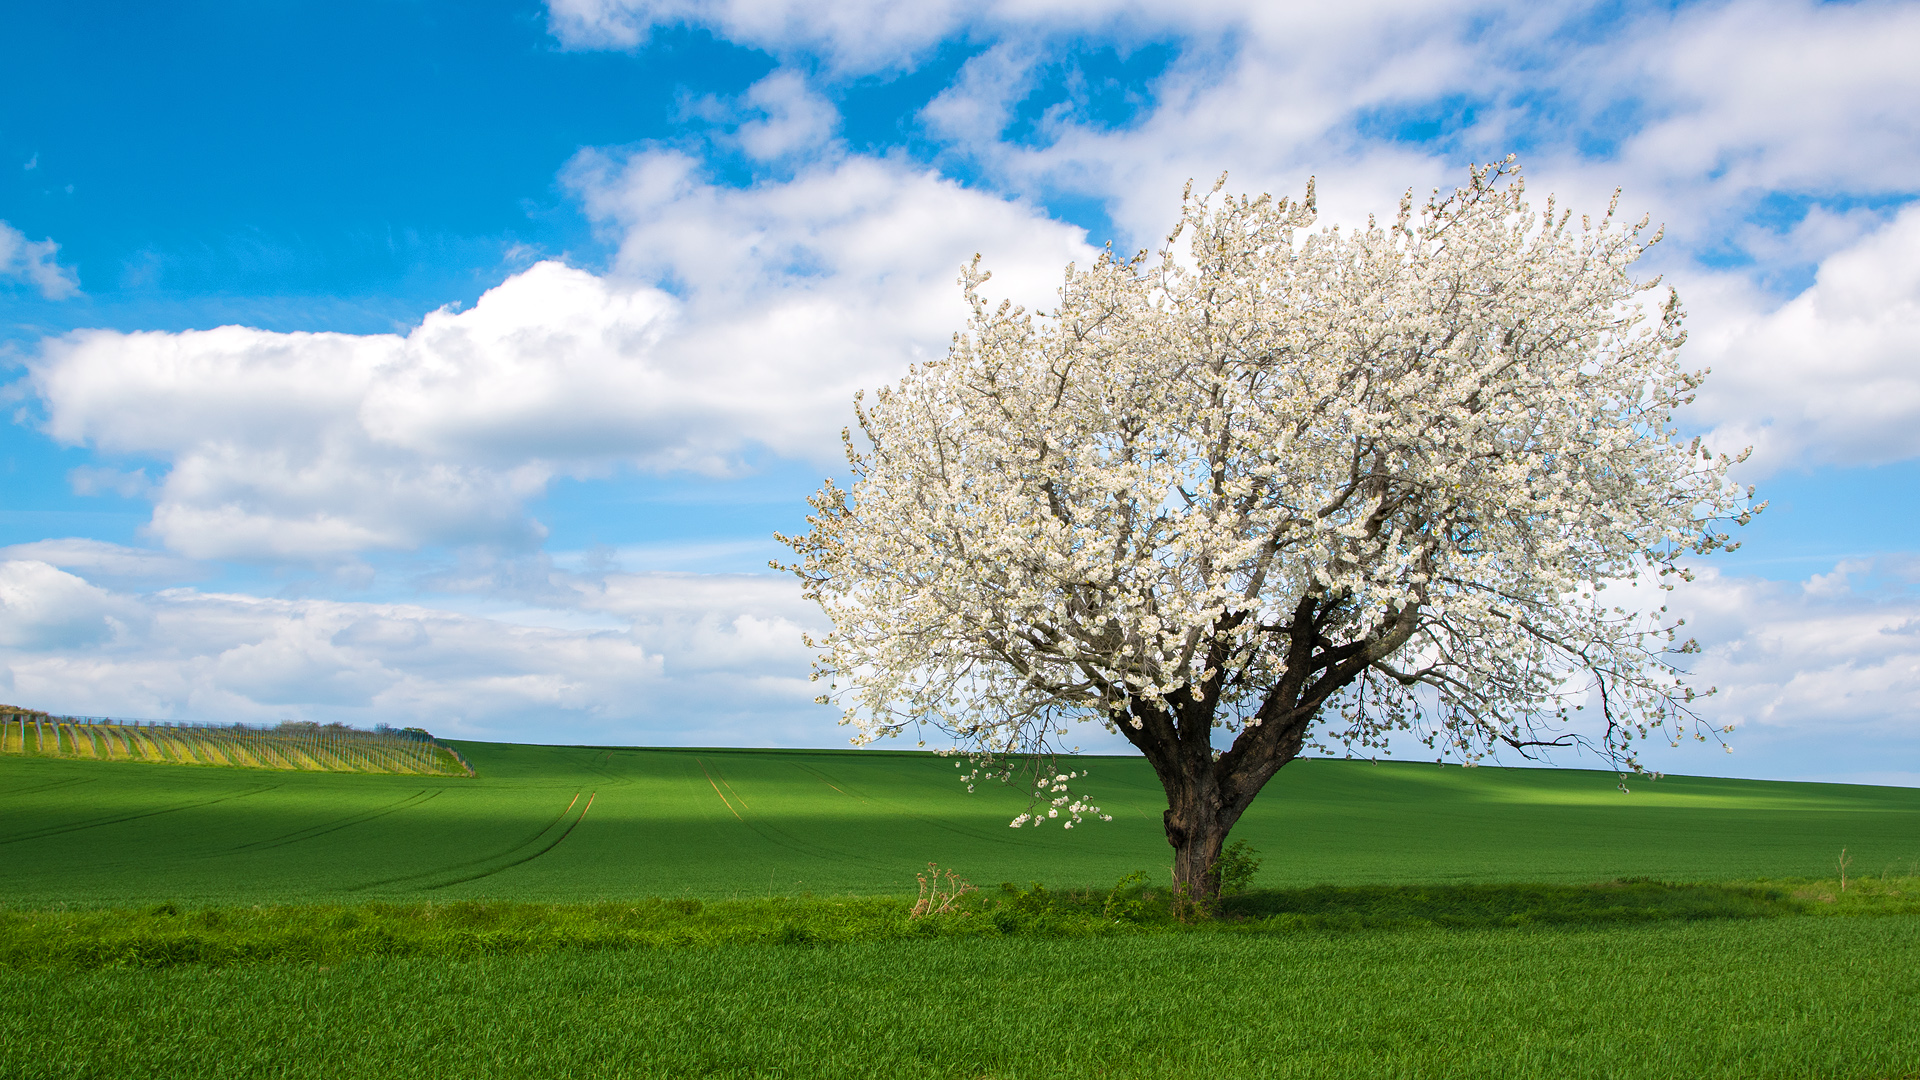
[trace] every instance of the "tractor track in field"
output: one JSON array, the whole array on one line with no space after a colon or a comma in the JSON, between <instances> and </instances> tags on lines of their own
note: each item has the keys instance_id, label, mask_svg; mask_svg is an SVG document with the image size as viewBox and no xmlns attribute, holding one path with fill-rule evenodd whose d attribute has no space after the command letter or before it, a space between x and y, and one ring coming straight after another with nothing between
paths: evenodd
<instances>
[{"instance_id":1,"label":"tractor track in field","mask_svg":"<svg viewBox=\"0 0 1920 1080\"><path fill-rule=\"evenodd\" d=\"M546 854L558 846L582 823L598 793L589 793L588 801L578 816L571 821L558 837L541 849L497 867L425 887L430 890L436 890L484 878L529 862Z\"/></svg>"},{"instance_id":2,"label":"tractor track in field","mask_svg":"<svg viewBox=\"0 0 1920 1080\"><path fill-rule=\"evenodd\" d=\"M248 851L267 850L307 841L407 809L421 805L440 795L445 789L421 790L388 805L290 832L281 836L240 845L225 850L219 855L234 854Z\"/></svg>"},{"instance_id":3,"label":"tractor track in field","mask_svg":"<svg viewBox=\"0 0 1920 1080\"><path fill-rule=\"evenodd\" d=\"M97 778L77 777L71 777L65 779L48 782L36 786L0 791L0 798L5 798L38 793L69 786L96 782Z\"/></svg>"},{"instance_id":4,"label":"tractor track in field","mask_svg":"<svg viewBox=\"0 0 1920 1080\"><path fill-rule=\"evenodd\" d=\"M346 892L358 892L381 886L428 879L509 858L538 843L566 819L580 799L580 792L576 792L572 799L561 811L535 831L503 850L484 856L417 872L362 883L346 888ZM525 858L459 880L473 880L542 855L549 851L568 835L584 816L583 808L580 818L576 818L553 843ZM418 886L428 889L442 888L459 882L453 881L434 885ZM588 800L589 806L597 793L589 793Z\"/></svg>"},{"instance_id":5,"label":"tractor track in field","mask_svg":"<svg viewBox=\"0 0 1920 1080\"><path fill-rule=\"evenodd\" d=\"M597 750L587 758L583 768L605 778L610 786L624 787L631 786L636 782L631 776L613 771L611 765L619 748L606 748L607 752L603 755Z\"/></svg>"},{"instance_id":6,"label":"tractor track in field","mask_svg":"<svg viewBox=\"0 0 1920 1080\"><path fill-rule=\"evenodd\" d=\"M695 756L695 762L714 791L733 816L745 823L745 819L735 808L725 793L721 791L721 784L725 783L724 776L716 783L715 776L718 771L717 765L710 770L704 759ZM741 809L749 809L744 799L735 790L734 797L739 800ZM732 785L726 784L727 791L733 791Z\"/></svg>"},{"instance_id":7,"label":"tractor track in field","mask_svg":"<svg viewBox=\"0 0 1920 1080\"><path fill-rule=\"evenodd\" d=\"M10 844L112 825L220 803L252 796L276 789L280 784L262 786L213 798L182 803L160 809L39 829L0 838L0 845Z\"/></svg>"},{"instance_id":8,"label":"tractor track in field","mask_svg":"<svg viewBox=\"0 0 1920 1080\"><path fill-rule=\"evenodd\" d=\"M759 820L750 820L733 807L726 794L720 790L723 785L739 803L741 809L750 809L746 802L720 772L717 764L712 764L709 772L709 763L696 756L695 760L710 785L736 819L771 845L813 858L850 861L876 869L885 869L886 865L854 851L847 851L803 840L780 828Z\"/></svg>"},{"instance_id":9,"label":"tractor track in field","mask_svg":"<svg viewBox=\"0 0 1920 1080\"><path fill-rule=\"evenodd\" d=\"M818 779L837 792L843 795L863 803L873 804L873 800L865 796L841 787L828 778L827 774L816 768L799 762L790 763L797 769Z\"/></svg>"}]
</instances>

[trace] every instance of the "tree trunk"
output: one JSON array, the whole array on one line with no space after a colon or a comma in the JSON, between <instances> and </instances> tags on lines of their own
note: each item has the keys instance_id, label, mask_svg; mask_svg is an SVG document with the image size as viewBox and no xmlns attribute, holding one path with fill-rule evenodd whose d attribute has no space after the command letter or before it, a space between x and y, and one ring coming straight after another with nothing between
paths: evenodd
<instances>
[{"instance_id":1,"label":"tree trunk","mask_svg":"<svg viewBox=\"0 0 1920 1080\"><path fill-rule=\"evenodd\" d=\"M1215 865L1229 832L1239 815L1221 802L1212 769L1203 767L1202 775L1186 777L1190 782L1175 790L1169 790L1169 808L1163 816L1167 838L1174 851L1173 881L1175 889L1192 901L1211 903L1219 895L1220 883Z\"/></svg>"},{"instance_id":2,"label":"tree trunk","mask_svg":"<svg viewBox=\"0 0 1920 1080\"><path fill-rule=\"evenodd\" d=\"M1228 750L1217 753L1212 747L1213 718L1221 690L1217 676L1202 694L1188 694L1171 709L1138 700L1129 703L1130 722L1118 726L1122 734L1149 760L1168 797L1168 808L1163 819L1168 843L1174 848L1173 885L1190 901L1211 905L1219 896L1220 884L1216 863L1231 829L1275 772L1299 755L1307 729L1329 689L1322 688L1310 702L1299 702L1298 686L1290 683L1270 691L1259 715L1260 723L1246 725ZM1216 673L1225 667L1225 655L1216 655L1210 659Z\"/></svg>"}]
</instances>

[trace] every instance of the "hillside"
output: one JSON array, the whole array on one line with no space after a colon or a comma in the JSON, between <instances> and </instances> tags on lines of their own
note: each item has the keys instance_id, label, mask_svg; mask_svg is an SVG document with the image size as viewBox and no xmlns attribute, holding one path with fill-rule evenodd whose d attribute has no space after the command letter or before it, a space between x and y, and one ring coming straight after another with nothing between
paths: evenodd
<instances>
[{"instance_id":1,"label":"hillside","mask_svg":"<svg viewBox=\"0 0 1920 1080\"><path fill-rule=\"evenodd\" d=\"M1058 886L1108 884L1134 869L1164 876L1170 855L1160 833L1161 793L1138 758L1092 758L1086 788L1115 818L1071 831L1007 828L1025 800L997 786L966 794L949 759L909 752L634 749L459 743L478 778L306 773L0 756L0 905L319 902L395 899L591 900L649 895L706 897L911 892L914 872L933 859L983 883L1042 881ZM1679 881L1830 875L1844 845L1856 874L1907 873L1920 858L1920 790L1671 777L1620 791L1612 773L1307 760L1287 767L1234 832L1266 856L1259 884L1503 881L1576 882L1644 875Z\"/></svg>"}]
</instances>

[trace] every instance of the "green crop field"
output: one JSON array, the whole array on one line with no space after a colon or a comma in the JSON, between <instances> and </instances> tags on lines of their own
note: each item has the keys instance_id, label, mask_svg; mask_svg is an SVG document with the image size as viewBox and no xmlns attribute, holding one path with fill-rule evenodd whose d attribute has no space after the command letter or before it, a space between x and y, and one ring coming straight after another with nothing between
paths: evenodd
<instances>
[{"instance_id":1,"label":"green crop field","mask_svg":"<svg viewBox=\"0 0 1920 1080\"><path fill-rule=\"evenodd\" d=\"M967 795L950 760L918 753L619 749L460 743L476 778L278 771L0 755L0 998L0 1076L1451 1077L1920 1077L1920 790L1679 778L1619 786L1611 773L1306 760L1284 769L1236 831L1266 858L1237 922L1126 921L1102 895L1134 870L1164 889L1170 855L1159 830L1160 792L1138 759L1092 758L1086 788L1115 818L1069 831L1007 828L1025 799L997 786ZM933 859L986 886L972 916L909 921L914 875ZM997 890L1000 881L1092 890L1075 909ZM1621 878L1766 884L1676 890L1654 884L1584 887ZM1843 847L1855 884L1843 894L1834 879Z\"/></svg>"},{"instance_id":2,"label":"green crop field","mask_svg":"<svg viewBox=\"0 0 1920 1080\"><path fill-rule=\"evenodd\" d=\"M586 901L644 896L753 897L775 894L886 894L912 890L914 871L933 859L983 883L1043 881L1052 886L1104 886L1137 869L1162 882L1171 858L1158 822L1164 803L1147 765L1134 758L1092 758L1086 788L1115 818L1071 830L1007 828L1025 799L997 785L966 794L950 760L917 753L602 749L459 743L480 774L474 778L303 773L0 756L0 904L12 907L480 899ZM1843 846L1856 874L1907 873L1920 861L1920 790L1680 778L1618 786L1612 773L1307 760L1283 769L1235 831L1267 857L1257 885L1494 881L1583 882L1638 875L1685 882L1832 875Z\"/></svg>"},{"instance_id":3,"label":"green crop field","mask_svg":"<svg viewBox=\"0 0 1920 1080\"><path fill-rule=\"evenodd\" d=\"M0 1075L23 1078L466 1077L1073 1078L1176 1080L1215 1078L1630 1080L1891 1080L1920 1074L1920 917L1688 923L1635 928L1334 934L1263 938L1199 935L1100 940L939 940L804 948L770 945L701 950L567 953L532 959L370 959L339 965L0 973Z\"/></svg>"}]
</instances>

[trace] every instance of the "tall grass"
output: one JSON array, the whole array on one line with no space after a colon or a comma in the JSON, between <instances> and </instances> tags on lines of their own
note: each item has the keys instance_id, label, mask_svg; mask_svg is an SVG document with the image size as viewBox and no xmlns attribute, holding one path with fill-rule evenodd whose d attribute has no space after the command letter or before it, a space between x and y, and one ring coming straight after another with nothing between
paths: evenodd
<instances>
[{"instance_id":1,"label":"tall grass","mask_svg":"<svg viewBox=\"0 0 1920 1080\"><path fill-rule=\"evenodd\" d=\"M0 1075L23 1078L458 1077L992 1078L996 1080L1248 1078L1450 1078L1700 1080L1805 1077L1876 1080L1915 1076L1920 1057L1920 917L1870 919L1793 918L1463 930L1144 934L1093 941L1020 937L742 945L699 949L574 952L472 959L367 958L327 964L0 973Z\"/></svg>"}]
</instances>

